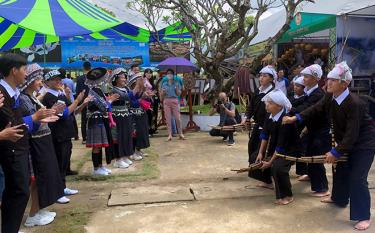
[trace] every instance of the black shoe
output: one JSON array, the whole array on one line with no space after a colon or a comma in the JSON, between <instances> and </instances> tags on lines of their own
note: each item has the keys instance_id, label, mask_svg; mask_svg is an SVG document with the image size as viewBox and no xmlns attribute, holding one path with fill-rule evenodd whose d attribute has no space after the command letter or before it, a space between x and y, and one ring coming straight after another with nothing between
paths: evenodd
<instances>
[{"instance_id":1,"label":"black shoe","mask_svg":"<svg viewBox=\"0 0 375 233\"><path fill-rule=\"evenodd\" d=\"M74 175L78 175L78 172L76 171L70 170L66 172L66 176Z\"/></svg>"},{"instance_id":2,"label":"black shoe","mask_svg":"<svg viewBox=\"0 0 375 233\"><path fill-rule=\"evenodd\" d=\"M74 138L75 141L79 140L79 137L78 136Z\"/></svg>"}]
</instances>

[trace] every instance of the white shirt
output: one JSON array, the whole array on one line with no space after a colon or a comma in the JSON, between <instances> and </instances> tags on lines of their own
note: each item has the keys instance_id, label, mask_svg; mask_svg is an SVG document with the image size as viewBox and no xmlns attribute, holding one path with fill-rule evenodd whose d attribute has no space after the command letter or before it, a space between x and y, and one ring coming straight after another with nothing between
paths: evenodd
<instances>
[{"instance_id":1,"label":"white shirt","mask_svg":"<svg viewBox=\"0 0 375 233\"><path fill-rule=\"evenodd\" d=\"M285 80L282 77L280 80L278 79L275 80L275 88L281 90L286 96L287 92L287 89Z\"/></svg>"},{"instance_id":2,"label":"white shirt","mask_svg":"<svg viewBox=\"0 0 375 233\"><path fill-rule=\"evenodd\" d=\"M15 97L15 99L19 99L18 98L20 94L20 90L19 92L18 88L14 89L3 79L0 80L0 85L2 85L4 87L8 94L11 98Z\"/></svg>"},{"instance_id":3,"label":"white shirt","mask_svg":"<svg viewBox=\"0 0 375 233\"><path fill-rule=\"evenodd\" d=\"M271 84L265 89L264 90L262 86L260 87L259 88L259 93L262 93L267 94L272 88L272 84Z\"/></svg>"},{"instance_id":4,"label":"white shirt","mask_svg":"<svg viewBox=\"0 0 375 233\"><path fill-rule=\"evenodd\" d=\"M272 116L272 113L269 118L270 119L274 120L273 121L273 122L277 122L281 116L284 111L284 109L281 110L281 111L274 116Z\"/></svg>"},{"instance_id":5,"label":"white shirt","mask_svg":"<svg viewBox=\"0 0 375 233\"><path fill-rule=\"evenodd\" d=\"M304 91L305 92L307 96L311 96L310 95L314 90L318 88L318 84L315 85L315 86L308 90L306 86L305 88Z\"/></svg>"},{"instance_id":6,"label":"white shirt","mask_svg":"<svg viewBox=\"0 0 375 233\"><path fill-rule=\"evenodd\" d=\"M294 95L294 99L298 99L305 96L306 95L301 95L299 96L295 94Z\"/></svg>"},{"instance_id":7,"label":"white shirt","mask_svg":"<svg viewBox=\"0 0 375 233\"><path fill-rule=\"evenodd\" d=\"M47 89L49 90L47 92L52 94L53 95L57 97L61 95L64 95L64 92L59 90L59 91L51 89Z\"/></svg>"},{"instance_id":8,"label":"white shirt","mask_svg":"<svg viewBox=\"0 0 375 233\"><path fill-rule=\"evenodd\" d=\"M336 104L341 105L342 102L348 97L350 93L347 87L346 90L343 92L337 97L333 97L333 99L338 103Z\"/></svg>"}]
</instances>

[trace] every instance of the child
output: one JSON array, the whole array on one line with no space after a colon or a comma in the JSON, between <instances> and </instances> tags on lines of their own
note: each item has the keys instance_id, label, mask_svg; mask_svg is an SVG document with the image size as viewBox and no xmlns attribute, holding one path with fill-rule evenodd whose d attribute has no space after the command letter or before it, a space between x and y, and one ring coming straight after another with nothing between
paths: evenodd
<instances>
[{"instance_id":1,"label":"child","mask_svg":"<svg viewBox=\"0 0 375 233\"><path fill-rule=\"evenodd\" d=\"M260 72L260 87L251 98L250 103L247 109L246 116L242 123L245 123L245 121L249 121L252 117L255 123L255 124L249 136L248 148L249 164L254 163L257 157L260 144L260 133L262 129L267 114L265 109L265 105L263 101L261 101L264 96L269 93L274 89L273 82L277 75L277 74L273 67L269 66L265 66ZM249 176L262 182L257 186L271 189L273 188L270 171L268 170L260 171L262 170L255 170L249 172Z\"/></svg>"},{"instance_id":2,"label":"child","mask_svg":"<svg viewBox=\"0 0 375 233\"><path fill-rule=\"evenodd\" d=\"M366 109L366 105L357 95L350 93L348 87L352 79L351 71L345 61L336 65L334 69L328 74L328 92L322 100L310 108L293 117L287 117L282 121L285 123L292 123L298 120L302 122L324 117L329 116L332 121L337 145L326 153L326 162L333 163L339 158L344 155L349 157L348 162L337 162L336 171L333 178L332 196L321 201L325 202L333 203L344 208L350 202L350 219L357 222L354 227L358 230L367 230L370 226L370 211L371 199L368 187L367 177L373 161L375 152L375 128L369 115Z\"/></svg>"},{"instance_id":3,"label":"child","mask_svg":"<svg viewBox=\"0 0 375 233\"><path fill-rule=\"evenodd\" d=\"M95 68L87 72L85 84L90 88L89 95L93 95L93 101L89 103L87 110L87 126L86 147L92 148L93 175L102 175L106 176L111 174L111 170L102 165L102 148L105 148L106 158L107 164L110 164L113 156L113 144L110 126L115 124L113 121L111 113L111 103L119 98L118 94L110 95L108 101L105 95L101 89L101 87L107 80L107 70L104 68Z\"/></svg>"},{"instance_id":4,"label":"child","mask_svg":"<svg viewBox=\"0 0 375 233\"><path fill-rule=\"evenodd\" d=\"M281 90L274 90L265 96L262 101L266 103L266 109L270 116L265 121L261 136L262 140L257 159L257 161L262 161L266 152L266 149L268 145L267 156L271 159L263 161L262 169L269 169L272 165L272 176L274 181L276 196L276 204L282 205L286 205L290 203L294 200L293 197L289 175L289 171L291 167L292 162L276 156L276 153L285 154L289 156L299 156L301 153L300 140L296 125L282 125L282 119L291 108L291 103L283 93Z\"/></svg>"},{"instance_id":5,"label":"child","mask_svg":"<svg viewBox=\"0 0 375 233\"><path fill-rule=\"evenodd\" d=\"M290 114L294 114L295 113L295 109L297 108L304 103L306 96L304 91L305 87L305 85L303 81L303 76L296 78L293 84L293 95L290 97L290 101L292 105L292 110L291 108ZM299 177L298 176L298 181L308 181L310 180L307 174L308 174L308 166L306 163L300 162L296 162L296 173ZM304 128L304 125L299 125L298 129L300 136Z\"/></svg>"},{"instance_id":6,"label":"child","mask_svg":"<svg viewBox=\"0 0 375 233\"><path fill-rule=\"evenodd\" d=\"M83 100L84 92L80 93L72 104L63 91L64 87L61 78L60 72L56 70L51 70L44 74L44 80L48 87L48 89L42 100L42 104L48 108L58 108L61 106L65 106L62 113L59 114L59 120L53 123L49 123L49 127L51 130L54 147L58 162L61 176L63 183L65 196L78 194L78 190L70 189L66 187L66 173L69 161L72 151L72 139L75 135L74 126L74 120L72 115L78 104ZM64 196L57 200L58 203L63 204L70 202L70 199Z\"/></svg>"}]
</instances>

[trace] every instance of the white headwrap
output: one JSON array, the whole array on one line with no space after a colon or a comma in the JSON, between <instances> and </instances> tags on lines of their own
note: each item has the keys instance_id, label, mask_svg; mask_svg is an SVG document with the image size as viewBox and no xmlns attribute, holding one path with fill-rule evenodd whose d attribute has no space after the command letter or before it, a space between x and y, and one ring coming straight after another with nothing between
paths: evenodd
<instances>
[{"instance_id":1,"label":"white headwrap","mask_svg":"<svg viewBox=\"0 0 375 233\"><path fill-rule=\"evenodd\" d=\"M304 79L302 75L301 77L297 77L293 82L296 84L298 84L304 86L305 86L304 81Z\"/></svg>"},{"instance_id":2,"label":"white headwrap","mask_svg":"<svg viewBox=\"0 0 375 233\"><path fill-rule=\"evenodd\" d=\"M342 80L347 82L351 82L352 80L352 71L345 61L335 65L335 67L328 73L327 78L329 79L333 79Z\"/></svg>"},{"instance_id":3,"label":"white headwrap","mask_svg":"<svg viewBox=\"0 0 375 233\"><path fill-rule=\"evenodd\" d=\"M323 74L323 72L321 66L317 64L313 64L313 65L307 67L301 71L301 74L304 75L310 75L314 77L318 80L320 80Z\"/></svg>"},{"instance_id":4,"label":"white headwrap","mask_svg":"<svg viewBox=\"0 0 375 233\"><path fill-rule=\"evenodd\" d=\"M284 93L280 90L276 89L270 92L262 98L263 103L264 102L271 101L278 105L283 107L285 108L287 112L292 108L292 104L291 103Z\"/></svg>"},{"instance_id":5,"label":"white headwrap","mask_svg":"<svg viewBox=\"0 0 375 233\"><path fill-rule=\"evenodd\" d=\"M273 67L269 65L264 67L263 67L259 73L262 74L262 73L264 74L268 74L272 75L274 79L277 79L278 78L277 73Z\"/></svg>"}]
</instances>

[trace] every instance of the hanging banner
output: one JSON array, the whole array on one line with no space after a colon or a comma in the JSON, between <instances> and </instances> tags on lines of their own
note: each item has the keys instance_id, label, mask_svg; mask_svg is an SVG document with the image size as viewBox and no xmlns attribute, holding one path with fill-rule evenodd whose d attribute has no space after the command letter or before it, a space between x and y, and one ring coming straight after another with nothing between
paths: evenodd
<instances>
[{"instance_id":1,"label":"hanging banner","mask_svg":"<svg viewBox=\"0 0 375 233\"><path fill-rule=\"evenodd\" d=\"M119 40L79 40L72 38L61 42L62 49L62 66L70 67L72 64L81 63L84 61L90 61L90 62L106 64L109 66L117 66L128 67L133 64L137 64L141 66L149 66L149 52L148 43L128 40L123 39Z\"/></svg>"}]
</instances>

